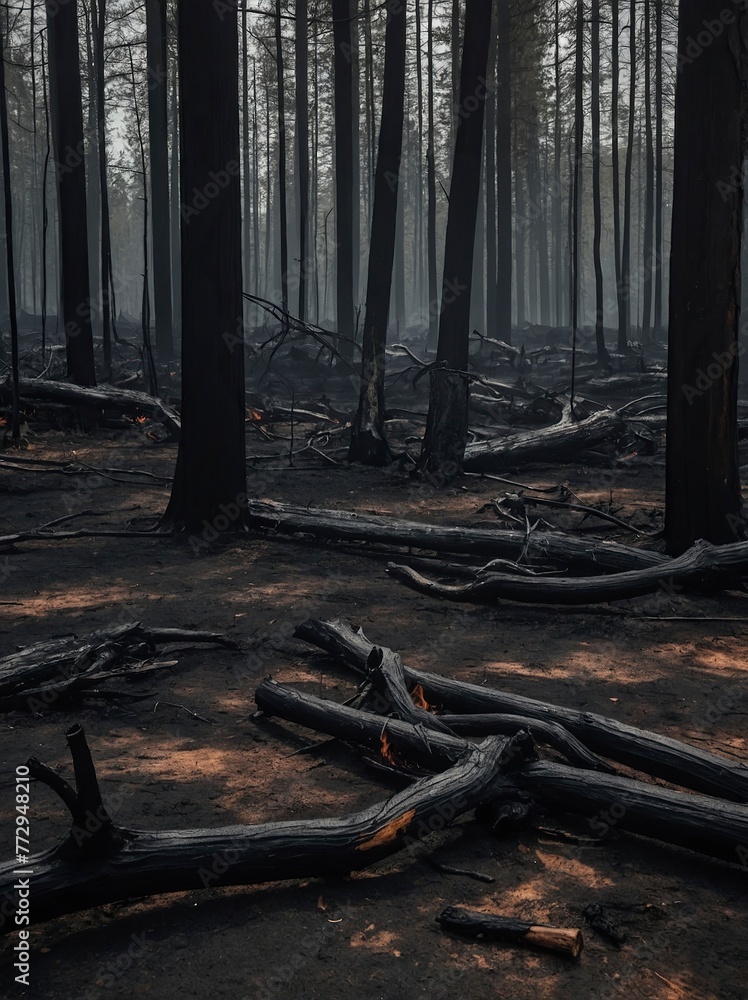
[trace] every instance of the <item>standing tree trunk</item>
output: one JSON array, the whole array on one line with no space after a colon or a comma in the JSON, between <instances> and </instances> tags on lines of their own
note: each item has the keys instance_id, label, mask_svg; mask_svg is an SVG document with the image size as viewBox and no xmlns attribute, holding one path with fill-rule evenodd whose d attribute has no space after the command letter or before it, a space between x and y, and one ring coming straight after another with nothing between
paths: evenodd
<instances>
[{"instance_id":1,"label":"standing tree trunk","mask_svg":"<svg viewBox=\"0 0 748 1000\"><path fill-rule=\"evenodd\" d=\"M631 0L629 12L629 103L624 188L623 234L621 262L621 288L619 296L620 310L619 319L618 348L619 354L628 351L631 311L631 243L632 179L635 123L634 112L636 101L636 0Z\"/></svg>"},{"instance_id":2,"label":"standing tree trunk","mask_svg":"<svg viewBox=\"0 0 748 1000\"><path fill-rule=\"evenodd\" d=\"M510 0L498 0L497 84L496 93L496 189L497 231L496 336L508 343L512 340L512 185L511 150L511 21Z\"/></svg>"},{"instance_id":3,"label":"standing tree trunk","mask_svg":"<svg viewBox=\"0 0 748 1000\"><path fill-rule=\"evenodd\" d=\"M375 184L362 351L362 369L359 408L353 425L349 459L371 465L385 465L389 459L389 450L385 439L384 408L385 349L395 246L399 180L404 112L406 46L406 4L401 2L388 11L385 45L384 85Z\"/></svg>"},{"instance_id":4,"label":"standing tree trunk","mask_svg":"<svg viewBox=\"0 0 748 1000\"><path fill-rule=\"evenodd\" d=\"M172 493L164 521L202 536L202 545L217 532L240 529L246 522L246 494L243 326L241 259L241 197L240 174L237 9L228 5L219 18L211 5L179 0L178 12L181 148L181 189L184 193L181 215L182 257L182 427Z\"/></svg>"},{"instance_id":5,"label":"standing tree trunk","mask_svg":"<svg viewBox=\"0 0 748 1000\"><path fill-rule=\"evenodd\" d=\"M7 99L5 83L5 33L0 29L0 137L2 144L3 185L4 191L4 214L9 314L11 335L12 395L11 432L13 441L20 442L19 404L20 400L19 381L19 353L14 258L12 200L9 144Z\"/></svg>"},{"instance_id":6,"label":"standing tree trunk","mask_svg":"<svg viewBox=\"0 0 748 1000\"><path fill-rule=\"evenodd\" d=\"M307 316L307 281L310 271L308 249L309 185L309 120L308 97L308 49L307 0L296 0L295 23L296 28L295 45L296 63L295 67L296 87L296 145L298 161L298 200L299 264L298 314L300 320L305 321Z\"/></svg>"},{"instance_id":7,"label":"standing tree trunk","mask_svg":"<svg viewBox=\"0 0 748 1000\"><path fill-rule=\"evenodd\" d=\"M80 237L87 232L87 217L81 83L79 59L77 5L76 0L61 5L55 0L47 0L47 12L52 128L56 165L59 211L61 291L68 375L77 385L95 385L95 374L92 331L90 317L90 293L87 242Z\"/></svg>"},{"instance_id":8,"label":"standing tree trunk","mask_svg":"<svg viewBox=\"0 0 748 1000\"><path fill-rule=\"evenodd\" d=\"M166 0L146 0L150 169L151 189L155 336L158 357L161 362L169 360L173 353L172 330L169 197L168 166L167 90L168 79L166 37Z\"/></svg>"},{"instance_id":9,"label":"standing tree trunk","mask_svg":"<svg viewBox=\"0 0 748 1000\"><path fill-rule=\"evenodd\" d=\"M600 79L599 74L600 52L600 0L592 0L591 51L592 144L593 150L593 205L594 225L593 252L595 276L595 336L598 365L607 365L608 357L604 336L603 277L601 254L602 216L600 174Z\"/></svg>"},{"instance_id":10,"label":"standing tree trunk","mask_svg":"<svg viewBox=\"0 0 748 1000\"><path fill-rule=\"evenodd\" d=\"M428 0L427 23L427 70L428 78L427 149L426 153L427 171L427 264L428 286L428 322L427 351L436 350L438 332L437 264L436 259L436 197L434 135L434 67L433 44L433 0Z\"/></svg>"},{"instance_id":11,"label":"standing tree trunk","mask_svg":"<svg viewBox=\"0 0 748 1000\"><path fill-rule=\"evenodd\" d=\"M469 388L468 373L469 322L474 242L480 183L484 118L485 81L491 25L491 0L467 0L460 84L460 96L448 214L436 367L431 370L430 402L425 435L419 463L420 469L445 481L459 474L467 440Z\"/></svg>"},{"instance_id":12,"label":"standing tree trunk","mask_svg":"<svg viewBox=\"0 0 748 1000\"><path fill-rule=\"evenodd\" d=\"M580 255L579 242L581 215L580 179L582 162L584 131L584 0L577 0L576 11L575 52L575 104L574 127L574 160L571 205L571 311L572 345L571 387L572 419L575 385L576 363L576 347L579 318L580 272Z\"/></svg>"},{"instance_id":13,"label":"standing tree trunk","mask_svg":"<svg viewBox=\"0 0 748 1000\"><path fill-rule=\"evenodd\" d=\"M663 179L663 24L662 0L655 0L655 29L656 33L655 54L656 85L655 102L656 126L655 174L656 203L655 208L655 243L653 260L655 269L654 314L654 336L658 337L662 328L663 260L664 251L663 244L663 212L664 202Z\"/></svg>"},{"instance_id":14,"label":"standing tree trunk","mask_svg":"<svg viewBox=\"0 0 748 1000\"><path fill-rule=\"evenodd\" d=\"M740 72L745 63L745 14L736 16L736 21L695 58L689 57L689 45L706 23L720 18L721 0L692 0L679 6L678 72L675 105L675 137L668 357L668 388L665 533L669 553L678 555L700 538L719 545L745 536L741 507L737 439L740 223L743 195L741 173L745 116L745 81Z\"/></svg>"},{"instance_id":15,"label":"standing tree trunk","mask_svg":"<svg viewBox=\"0 0 748 1000\"><path fill-rule=\"evenodd\" d=\"M486 100L485 139L485 172L486 194L485 205L486 215L485 224L486 246L486 333L490 336L496 336L497 314L497 255L496 192L496 34L497 27L496 16L497 8L495 2L492 6L492 27L488 61L488 95Z\"/></svg>"},{"instance_id":16,"label":"standing tree trunk","mask_svg":"<svg viewBox=\"0 0 748 1000\"><path fill-rule=\"evenodd\" d=\"M646 193L643 238L643 265L644 269L642 339L645 344L650 336L653 278L653 269L656 265L653 255L654 201L654 160L651 94L651 0L645 0L644 10L645 26L644 34L645 72L645 133L646 155Z\"/></svg>"},{"instance_id":17,"label":"standing tree trunk","mask_svg":"<svg viewBox=\"0 0 748 1000\"><path fill-rule=\"evenodd\" d=\"M337 315L338 349L343 357L349 360L353 357L354 318L353 275L354 252L353 245L353 155L352 74L351 55L352 45L350 0L332 0L334 46L335 188Z\"/></svg>"},{"instance_id":18,"label":"standing tree trunk","mask_svg":"<svg viewBox=\"0 0 748 1000\"><path fill-rule=\"evenodd\" d=\"M181 332L181 294L182 290L181 271L180 203L179 152L179 132L177 86L177 61L173 60L171 79L171 110L172 114L170 168L171 182L170 186L171 208L170 229L172 284L172 312L174 329Z\"/></svg>"},{"instance_id":19,"label":"standing tree trunk","mask_svg":"<svg viewBox=\"0 0 748 1000\"><path fill-rule=\"evenodd\" d=\"M104 362L105 372L111 371L111 312L113 295L111 241L108 190L105 115L105 89L104 48L106 17L106 0L92 0L91 6L94 35L94 52L97 95L96 105L97 123L97 139L99 170L99 189L101 204L101 242L100 246L101 258L100 274L101 290L101 316Z\"/></svg>"},{"instance_id":20,"label":"standing tree trunk","mask_svg":"<svg viewBox=\"0 0 748 1000\"><path fill-rule=\"evenodd\" d=\"M623 300L621 261L620 175L619 156L619 94L620 72L619 45L619 0L611 0L612 36L611 122L613 225L614 253L614 269L616 284L618 323L618 345L627 340L626 331L620 328L625 316L625 306Z\"/></svg>"},{"instance_id":21,"label":"standing tree trunk","mask_svg":"<svg viewBox=\"0 0 748 1000\"><path fill-rule=\"evenodd\" d=\"M278 182L280 245L281 292L282 308L286 313L289 307L288 294L288 235L286 185L286 142L284 64L281 25L281 0L276 0L275 13L275 36L278 91L277 95L278 127Z\"/></svg>"},{"instance_id":22,"label":"standing tree trunk","mask_svg":"<svg viewBox=\"0 0 748 1000\"><path fill-rule=\"evenodd\" d=\"M560 21L559 0L555 0L554 17L555 40L554 45L554 183L552 221L553 229L554 264L553 268L554 280L555 323L558 327L562 324L563 283L563 250L565 243L562 227L561 166L561 88Z\"/></svg>"}]
</instances>

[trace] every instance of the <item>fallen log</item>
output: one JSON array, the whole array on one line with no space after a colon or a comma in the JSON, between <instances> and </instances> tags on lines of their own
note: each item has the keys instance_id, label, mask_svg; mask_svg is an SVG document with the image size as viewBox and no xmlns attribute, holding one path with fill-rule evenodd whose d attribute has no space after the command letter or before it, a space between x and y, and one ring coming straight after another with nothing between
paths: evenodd
<instances>
[{"instance_id":1,"label":"fallen log","mask_svg":"<svg viewBox=\"0 0 748 1000\"><path fill-rule=\"evenodd\" d=\"M494 739L468 749L459 762L441 774L416 781L404 790L367 808L342 817L299 820L205 830L148 832L117 827L103 806L93 763L80 725L66 734L75 768L77 791L47 767L31 759L28 766L35 778L56 790L72 813L73 824L67 837L52 849L28 858L23 870L29 893L29 917L32 924L95 906L136 897L230 885L248 885L289 879L341 875L368 867L414 843L472 809L487 796L503 766L509 740ZM14 860L0 864L0 933L11 931L18 902L18 863Z\"/></svg>"},{"instance_id":2,"label":"fallen log","mask_svg":"<svg viewBox=\"0 0 748 1000\"><path fill-rule=\"evenodd\" d=\"M552 560L567 567L592 572L618 571L669 565L670 560L659 553L606 541L598 542L560 533L505 531L493 528L466 528L410 521L384 516L298 506L267 500L248 500L249 527L268 529L287 534L303 533L330 540L366 542L488 557L493 556L517 559L526 554L546 562Z\"/></svg>"},{"instance_id":3,"label":"fallen log","mask_svg":"<svg viewBox=\"0 0 748 1000\"><path fill-rule=\"evenodd\" d=\"M748 541L716 546L700 540L684 553L664 564L602 575L582 577L520 576L490 571L482 572L476 580L461 584L445 584L429 579L410 567L394 563L388 563L388 572L420 592L456 601L494 600L499 599L533 603L552 603L568 605L599 603L642 596L664 588L670 592L690 586L702 586L711 590L738 584L742 575L748 574Z\"/></svg>"},{"instance_id":4,"label":"fallen log","mask_svg":"<svg viewBox=\"0 0 748 1000\"><path fill-rule=\"evenodd\" d=\"M524 432L494 440L475 443L466 447L462 465L465 472L497 472L532 462L566 459L583 451L620 436L626 430L626 422L617 411L603 410L581 421L563 420L551 427Z\"/></svg>"},{"instance_id":5,"label":"fallen log","mask_svg":"<svg viewBox=\"0 0 748 1000\"><path fill-rule=\"evenodd\" d=\"M532 754L532 742L527 733L520 733L506 748L506 768L496 778L496 789L514 787L530 791L546 805L591 818L590 825L594 834L604 835L614 828L651 837L724 861L744 865L748 857L748 806L712 796L676 791L629 778L546 762L527 762ZM258 689L255 699L259 704L273 703L274 714L284 715L289 704L293 720L335 736L362 740L368 746L378 731L369 714L345 705L335 705L335 716L330 716L324 711L325 701L266 681ZM430 751L431 742L450 755L457 752L459 738L445 734L435 727L428 731L438 720L431 716L413 727L398 720L386 719L387 745L392 742L408 753L415 752L422 761ZM397 726L390 741L390 725Z\"/></svg>"},{"instance_id":6,"label":"fallen log","mask_svg":"<svg viewBox=\"0 0 748 1000\"><path fill-rule=\"evenodd\" d=\"M716 797L672 790L633 779L547 762L528 762L533 744L527 733L520 733L506 748L506 768L495 778L495 793L510 788L530 790L541 802L564 811L589 817L593 834L602 835L616 829L641 834L721 860L743 865L748 859L748 806ZM348 706L336 706L336 718L328 720L324 711L326 703L309 695L276 685L273 689L274 714L284 714L284 704L291 704L293 720L335 736L342 735L345 727L347 738L369 745L376 734L376 722L372 733L370 718L357 725L355 718L361 712ZM385 725L388 736L384 748L389 749L389 727L396 724L399 744L409 754L414 750L423 760L432 738L441 751L446 739L449 754L456 751L458 740L420 723L414 727L400 721L387 719ZM267 686L262 684L255 697L260 705L267 697Z\"/></svg>"},{"instance_id":7,"label":"fallen log","mask_svg":"<svg viewBox=\"0 0 748 1000\"><path fill-rule=\"evenodd\" d=\"M157 644L177 642L213 642L234 650L238 648L235 642L217 633L175 628L149 628L138 621L96 631L80 637L73 635L35 643L0 659L0 712L19 706L40 707L49 706L62 696L87 687L93 687L111 675L122 676L122 667L134 660L140 664L145 655L153 655ZM135 677L138 673L134 668L131 672Z\"/></svg>"},{"instance_id":8,"label":"fallen log","mask_svg":"<svg viewBox=\"0 0 748 1000\"><path fill-rule=\"evenodd\" d=\"M534 924L513 918L473 911L450 905L436 919L442 928L459 935L482 941L510 943L524 945L559 954L571 958L577 958L583 949L583 938L580 929L563 928Z\"/></svg>"},{"instance_id":9,"label":"fallen log","mask_svg":"<svg viewBox=\"0 0 748 1000\"><path fill-rule=\"evenodd\" d=\"M605 716L559 706L520 695L455 680L409 667L403 663L404 676L409 685L420 684L430 705L442 705L454 712L513 714L560 724L594 753L651 775L694 790L740 802L748 802L748 767L681 741L629 725ZM323 621L311 619L296 628L294 635L324 650L363 675L373 645L360 630L343 620Z\"/></svg>"},{"instance_id":10,"label":"fallen log","mask_svg":"<svg viewBox=\"0 0 748 1000\"><path fill-rule=\"evenodd\" d=\"M105 385L99 385L95 387L84 387L65 382L38 379L20 378L21 402L45 402L84 407L104 411L114 411L133 416L145 416L161 422L168 428L174 438L178 439L181 429L181 419L176 410L161 399L142 392ZM10 388L3 388L2 395L8 395Z\"/></svg>"}]
</instances>

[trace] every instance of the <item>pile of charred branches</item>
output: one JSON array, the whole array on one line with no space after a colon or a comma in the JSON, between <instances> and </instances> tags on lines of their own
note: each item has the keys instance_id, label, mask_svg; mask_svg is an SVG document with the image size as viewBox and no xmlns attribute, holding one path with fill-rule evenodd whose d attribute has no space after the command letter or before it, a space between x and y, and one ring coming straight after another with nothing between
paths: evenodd
<instances>
[{"instance_id":1,"label":"pile of charred branches","mask_svg":"<svg viewBox=\"0 0 748 1000\"><path fill-rule=\"evenodd\" d=\"M396 780L402 789L366 809L336 818L314 818L211 830L148 832L120 827L104 808L91 755L80 725L67 732L77 788L34 757L27 762L28 777L54 788L71 813L71 832L55 847L27 860L31 918L36 921L119 900L182 890L344 874L363 869L421 842L427 836L472 811L496 833L531 824L541 813L588 818L615 807L616 829L650 837L734 864L744 864L748 834L748 767L681 742L597 716L407 668L394 651L374 646L360 631L343 621L308 621L295 633L355 671L363 680L356 706L327 701L267 679L255 693L260 712L309 727L379 757L378 769ZM9 930L14 904L16 861L0 864L0 930ZM687 792L616 772L619 765L684 788ZM539 756L536 744L550 748L551 756Z\"/></svg>"},{"instance_id":2,"label":"pile of charred branches","mask_svg":"<svg viewBox=\"0 0 748 1000\"><path fill-rule=\"evenodd\" d=\"M84 636L66 636L33 644L0 659L0 712L25 707L34 712L60 703L67 704L83 697L100 699L146 697L99 686L104 682L116 678L131 682L176 663L174 659L162 660L156 646L166 644L169 651L173 653L172 643L216 643L235 650L237 644L217 633L175 628L149 628L137 621L96 631Z\"/></svg>"}]
</instances>

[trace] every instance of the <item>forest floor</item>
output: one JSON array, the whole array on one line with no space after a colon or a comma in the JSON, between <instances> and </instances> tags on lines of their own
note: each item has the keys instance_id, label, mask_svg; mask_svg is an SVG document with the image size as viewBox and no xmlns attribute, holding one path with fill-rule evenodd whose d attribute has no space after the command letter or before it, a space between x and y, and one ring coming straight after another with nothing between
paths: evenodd
<instances>
[{"instance_id":1,"label":"forest floor","mask_svg":"<svg viewBox=\"0 0 748 1000\"><path fill-rule=\"evenodd\" d=\"M178 664L139 684L153 695L141 701L87 701L34 716L19 710L1 718L0 757L3 785L31 754L71 776L64 732L74 722L83 723L114 820L138 829L185 829L342 814L387 797L393 788L341 743L291 755L324 737L285 723L254 717L254 687L266 675L340 701L355 693L353 677L291 636L294 627L308 617L346 617L360 624L370 639L398 650L409 665L600 713L747 760L748 594L696 597L664 590L647 598L585 608L452 604L416 593L386 575L386 557L255 533L195 548L187 540L106 538L27 544L0 558L0 656L37 640L131 621L223 631L242 645L240 654L210 647L175 654ZM527 830L500 840L468 817L420 845L352 878L197 891L108 905L31 928L31 990L18 994L59 1000L123 1000L137 997L410 1000L420 997L511 998L744 998L748 951L747 872L643 839L616 833L603 846L579 846ZM250 472L250 492L280 500L469 525L498 523L487 503L509 486L471 477L438 492L416 485L396 466L384 471L317 462L308 454L294 469L272 462L276 471ZM95 513L70 525L143 526L167 504L168 485L114 482L101 476L2 469L2 532L25 529L83 509ZM586 502L614 499L620 515L649 528L661 525L664 473L661 454L623 467L535 466L512 477L537 486L565 481ZM577 962L523 949L468 942L440 932L434 917L452 903L534 921L583 928L586 948ZM154 446L139 428L89 435L59 430L33 436L29 456L172 474L176 445ZM31 814L32 851L51 845L68 829L65 808L49 789L34 785ZM614 906L628 939L618 950L587 928L581 910L593 902ZM420 858L430 851L444 863L492 875L492 884L438 872ZM0 857L12 852L10 802L2 801ZM11 982L12 938L2 944L2 981ZM637 536L599 528L598 534L631 542Z\"/></svg>"}]
</instances>

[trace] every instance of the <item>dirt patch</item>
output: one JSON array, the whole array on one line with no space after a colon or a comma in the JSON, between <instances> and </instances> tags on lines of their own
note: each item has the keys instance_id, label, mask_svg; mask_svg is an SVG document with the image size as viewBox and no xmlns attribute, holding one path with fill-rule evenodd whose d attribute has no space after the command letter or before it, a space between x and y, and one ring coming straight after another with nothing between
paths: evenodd
<instances>
[{"instance_id":1,"label":"dirt patch","mask_svg":"<svg viewBox=\"0 0 748 1000\"><path fill-rule=\"evenodd\" d=\"M339 814L388 796L393 788L336 742L313 753L291 754L321 737L297 727L254 717L253 689L266 674L340 701L355 691L354 678L292 638L293 627L308 616L346 616L361 624L371 640L394 647L414 666L609 715L746 759L748 599L742 594L692 598L666 590L650 597L593 608L452 605L410 591L385 575L385 560L349 548L255 535L197 546L186 540L89 539L23 546L0 558L0 654L59 633L81 632L130 620L220 630L242 643L242 653L206 648L177 654L179 664L144 684L153 695L138 702L91 702L53 708L37 719L20 710L2 717L0 756L4 781L32 754L71 775L63 731L78 720L85 727L106 798L117 821L139 829L180 829ZM580 847L532 833L499 840L468 818L408 854L348 879L193 892L102 907L31 928L32 989L27 995L63 1000L146 997L326 998L511 997L743 998L747 956L746 873L634 837L616 834L604 847ZM438 493L416 488L401 469L377 471L318 463L315 469L267 461L250 472L250 489L279 500L467 524L498 523L487 502L509 486L472 478ZM169 492L159 479L120 483L116 472L80 474L1 469L2 531L21 530L87 508L95 513L72 524L145 525L163 509ZM434 918L447 905L456 904L564 926L584 926L581 910L589 903L652 906L620 911L628 941L618 950L585 928L585 950L577 963L516 948L463 942L439 931ZM544 486L564 478L585 502L613 496L621 516L654 526L663 503L662 468L643 464L602 472L580 466L537 467L516 478ZM148 447L136 430L85 437L59 431L39 437L26 455L171 475L175 447ZM67 827L63 806L48 789L33 787L31 822L34 850L51 845ZM418 858L431 849L451 865L486 872L496 880L490 884L438 873ZM12 821L7 799L2 816L2 856L10 857ZM3 942L3 978L10 982L13 940ZM209 723L163 703L181 704ZM604 537L633 538L600 528Z\"/></svg>"}]
</instances>

